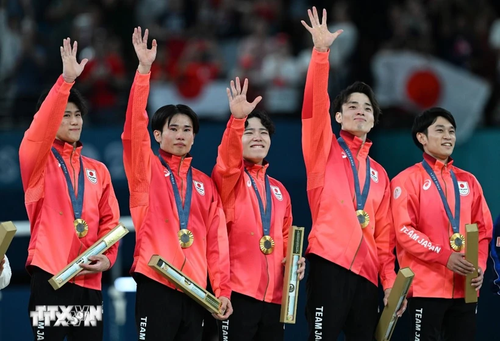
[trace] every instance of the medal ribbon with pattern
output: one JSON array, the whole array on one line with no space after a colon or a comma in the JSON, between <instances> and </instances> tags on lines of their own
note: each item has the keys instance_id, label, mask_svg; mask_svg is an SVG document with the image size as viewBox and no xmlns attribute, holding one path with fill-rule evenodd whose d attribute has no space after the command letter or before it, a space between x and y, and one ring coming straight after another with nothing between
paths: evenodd
<instances>
[{"instance_id":1,"label":"medal ribbon with pattern","mask_svg":"<svg viewBox=\"0 0 500 341\"><path fill-rule=\"evenodd\" d=\"M452 248L456 251L460 251L463 249L465 242L464 236L459 233L460 219L460 198L459 191L458 182L454 173L452 169L450 169L450 175L452 179L455 195L455 216L453 216L449 205L446 198L443 190L439 182L435 173L425 159L424 161L423 159L422 164L424 168L431 178L435 185L439 193L445 210L454 233L450 238L450 244Z\"/></svg>"},{"instance_id":2,"label":"medal ribbon with pattern","mask_svg":"<svg viewBox=\"0 0 500 341\"><path fill-rule=\"evenodd\" d=\"M263 201L260 195L255 181L246 168L245 167L245 171L251 180L252 186L256 194L258 200L261 219L263 230L264 235L259 242L261 251L265 254L271 254L274 249L274 241L270 235L271 222L272 210L272 200L269 179L266 173L265 178L266 204L266 208L264 209Z\"/></svg>"},{"instance_id":3,"label":"medal ribbon with pattern","mask_svg":"<svg viewBox=\"0 0 500 341\"><path fill-rule=\"evenodd\" d=\"M362 228L364 228L369 225L370 220L369 216L364 210L367 199L369 192L371 180L370 177L370 159L368 156L366 159L366 173L364 186L362 192L361 192L358 174L353 156L350 150L342 137L338 137L338 142L344 151L350 163L353 174L354 180L355 193L357 209L356 213L359 222Z\"/></svg>"},{"instance_id":4,"label":"medal ribbon with pattern","mask_svg":"<svg viewBox=\"0 0 500 341\"><path fill-rule=\"evenodd\" d=\"M169 176L172 186L176 203L179 219L180 226L180 230L178 234L179 241L182 248L186 248L192 245L194 240L194 236L191 231L187 228L191 203L192 193L192 169L190 165L187 174L187 178L186 193L184 205L182 205L182 200L175 179L174 175L170 168L163 158L159 154L159 158L163 166L166 167L169 172Z\"/></svg>"},{"instance_id":5,"label":"medal ribbon with pattern","mask_svg":"<svg viewBox=\"0 0 500 341\"><path fill-rule=\"evenodd\" d=\"M77 233L80 238L84 237L88 232L88 226L86 222L81 218L83 206L84 190L85 190L84 179L84 171L82 158L80 155L80 169L78 179L78 196L76 196L71 180L69 172L64 160L57 150L53 147L51 147L52 152L58 161L65 177L67 184L68 190L72 205L75 220L74 221L75 228Z\"/></svg>"}]
</instances>

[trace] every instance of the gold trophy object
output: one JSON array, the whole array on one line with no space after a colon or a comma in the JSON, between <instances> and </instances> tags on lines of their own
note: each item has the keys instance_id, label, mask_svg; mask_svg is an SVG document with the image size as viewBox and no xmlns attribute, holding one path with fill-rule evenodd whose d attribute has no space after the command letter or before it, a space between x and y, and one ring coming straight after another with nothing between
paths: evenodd
<instances>
[{"instance_id":1,"label":"gold trophy object","mask_svg":"<svg viewBox=\"0 0 500 341\"><path fill-rule=\"evenodd\" d=\"M465 303L473 303L477 302L477 292L474 287L471 286L471 282L474 278L478 277L478 250L479 246L478 235L478 229L477 224L466 224L465 249L465 259L474 265L475 271L469 274L465 277Z\"/></svg>"},{"instance_id":2,"label":"gold trophy object","mask_svg":"<svg viewBox=\"0 0 500 341\"><path fill-rule=\"evenodd\" d=\"M303 227L291 226L289 232L285 270L280 317L280 322L291 324L295 324L296 320L296 313L298 300L299 284L300 283L297 272L298 268L298 264L297 264L301 257L303 246L304 235L305 233Z\"/></svg>"},{"instance_id":3,"label":"gold trophy object","mask_svg":"<svg viewBox=\"0 0 500 341\"><path fill-rule=\"evenodd\" d=\"M121 223L97 241L84 252L67 265L64 269L50 279L49 282L54 289L57 290L83 270L80 264L89 264L90 262L89 257L101 254L122 238L130 231Z\"/></svg>"},{"instance_id":4,"label":"gold trophy object","mask_svg":"<svg viewBox=\"0 0 500 341\"><path fill-rule=\"evenodd\" d=\"M388 341L390 340L398 320L397 312L401 307L406 297L414 277L414 274L410 268L404 268L399 270L398 274L388 299L388 303L383 311L376 329L375 338L378 341Z\"/></svg>"},{"instance_id":5,"label":"gold trophy object","mask_svg":"<svg viewBox=\"0 0 500 341\"><path fill-rule=\"evenodd\" d=\"M12 241L17 230L16 226L11 222L13 221L7 221L9 222L4 222L0 223L0 261L2 260L6 252L10 245L11 241Z\"/></svg>"},{"instance_id":6,"label":"gold trophy object","mask_svg":"<svg viewBox=\"0 0 500 341\"><path fill-rule=\"evenodd\" d=\"M153 255L148 264L152 268L172 283L179 289L197 302L210 312L216 314L220 313L221 302L216 297L200 286L179 270L158 255Z\"/></svg>"}]
</instances>

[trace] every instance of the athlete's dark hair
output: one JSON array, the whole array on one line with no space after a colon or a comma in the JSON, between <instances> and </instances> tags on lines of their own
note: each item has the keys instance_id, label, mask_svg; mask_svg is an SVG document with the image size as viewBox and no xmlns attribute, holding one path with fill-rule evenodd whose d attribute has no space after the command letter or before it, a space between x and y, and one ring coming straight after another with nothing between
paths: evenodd
<instances>
[{"instance_id":1,"label":"athlete's dark hair","mask_svg":"<svg viewBox=\"0 0 500 341\"><path fill-rule=\"evenodd\" d=\"M87 103L82 95L77 89L71 88L68 100L68 103L74 103L80 111L82 116L86 115L88 111ZM38 112L40 109L44 101L48 95L50 91L50 89L45 89L40 96L36 105L36 111Z\"/></svg>"},{"instance_id":2,"label":"athlete's dark hair","mask_svg":"<svg viewBox=\"0 0 500 341\"><path fill-rule=\"evenodd\" d=\"M151 127L152 131L158 130L162 133L165 124L169 125L172 118L177 114L182 114L187 116L191 119L193 126L193 130L194 134L197 134L199 130L199 120L197 114L189 107L187 105L179 104L175 105L171 104L170 105L166 105L158 109L153 115L151 122Z\"/></svg>"},{"instance_id":3,"label":"athlete's dark hair","mask_svg":"<svg viewBox=\"0 0 500 341\"><path fill-rule=\"evenodd\" d=\"M269 134L269 137L273 135L275 131L275 127L272 121L269 116L265 111L257 109L254 109L247 117L246 121L245 122L245 129L248 125L248 119L255 117L255 118L259 118L262 124L267 130Z\"/></svg>"}]
</instances>

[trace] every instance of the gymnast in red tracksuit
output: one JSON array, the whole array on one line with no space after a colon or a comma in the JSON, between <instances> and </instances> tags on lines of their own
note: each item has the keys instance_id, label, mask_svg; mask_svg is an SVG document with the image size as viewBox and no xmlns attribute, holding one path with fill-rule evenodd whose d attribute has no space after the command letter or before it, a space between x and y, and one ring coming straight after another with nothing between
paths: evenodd
<instances>
[{"instance_id":1,"label":"gymnast in red tracksuit","mask_svg":"<svg viewBox=\"0 0 500 341\"><path fill-rule=\"evenodd\" d=\"M391 207L397 241L397 254L400 267L410 267L415 275L409 294L409 311L412 323L412 340L439 340L443 334L446 340L465 341L474 340L476 328L476 303L464 303L465 275L473 271L473 265L464 259L465 225L476 223L479 231L479 276L473 280L472 285L478 292L481 287L488 256L488 247L492 234L492 218L480 185L474 175L455 166L454 161L451 157L456 141L456 123L451 113L441 108L432 108L415 118L411 134L415 143L424 153L422 161L404 170L391 181L392 194Z\"/></svg>"},{"instance_id":2,"label":"gymnast in red tracksuit","mask_svg":"<svg viewBox=\"0 0 500 341\"><path fill-rule=\"evenodd\" d=\"M227 320L219 324L219 339L240 341L251 340L283 340L284 332L283 324L279 322L282 295L284 270L283 263L286 252L289 229L292 223L292 216L290 196L281 182L269 176L267 172L269 164L265 159L270 147L274 126L268 115L262 111L254 109L262 98L260 96L251 103L247 102L246 96L248 79L241 88L239 77L235 82L231 81L231 90L227 89L231 115L218 150L217 162L212 174L222 199L227 222L231 268L230 282L233 292L231 300L234 308L234 314ZM303 258L299 262L299 278L303 277L305 266Z\"/></svg>"}]
</instances>

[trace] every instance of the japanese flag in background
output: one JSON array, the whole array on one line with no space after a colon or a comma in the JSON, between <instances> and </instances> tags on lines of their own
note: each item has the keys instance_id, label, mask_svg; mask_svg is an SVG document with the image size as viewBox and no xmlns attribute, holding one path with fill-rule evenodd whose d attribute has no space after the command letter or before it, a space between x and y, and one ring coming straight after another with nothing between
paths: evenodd
<instances>
[{"instance_id":1,"label":"japanese flag in background","mask_svg":"<svg viewBox=\"0 0 500 341\"><path fill-rule=\"evenodd\" d=\"M375 84L374 90L381 108L393 106L404 108L418 114L431 107L441 107L451 112L455 118L457 126L457 139L459 143L466 141L472 133L480 119L491 92L491 87L486 81L464 69L455 66L432 56L406 51L389 51L385 50L375 55L372 61L372 68Z\"/></svg>"}]
</instances>

